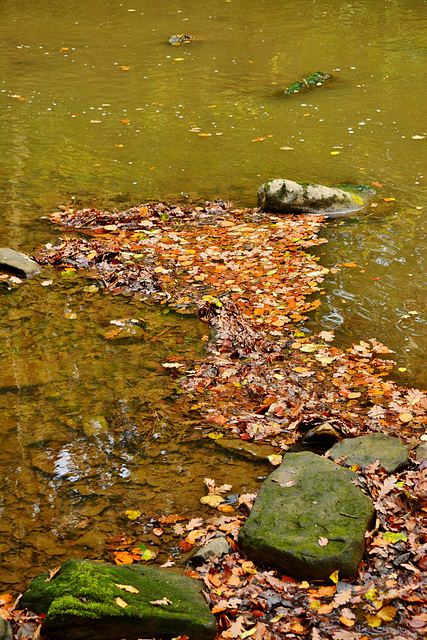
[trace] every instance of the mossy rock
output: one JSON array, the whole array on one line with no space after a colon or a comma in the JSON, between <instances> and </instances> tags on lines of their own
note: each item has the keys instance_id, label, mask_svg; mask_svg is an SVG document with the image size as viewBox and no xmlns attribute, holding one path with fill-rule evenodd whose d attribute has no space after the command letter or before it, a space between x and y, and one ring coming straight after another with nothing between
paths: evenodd
<instances>
[{"instance_id":1,"label":"mossy rock","mask_svg":"<svg viewBox=\"0 0 427 640\"><path fill-rule=\"evenodd\" d=\"M106 563L72 559L64 563L58 573L50 580L48 572L38 576L23 594L21 605L38 614L47 614L42 631L52 640L104 640L112 638L123 638L134 640L141 638L187 636L192 640L213 640L216 635L216 622L201 593L201 584L182 573L150 566L130 565L117 566ZM132 593L124 589L123 584L138 592ZM117 598L127 604L123 607L118 604ZM152 604L165 599L165 604Z\"/></svg>"},{"instance_id":2,"label":"mossy rock","mask_svg":"<svg viewBox=\"0 0 427 640\"><path fill-rule=\"evenodd\" d=\"M369 498L351 482L358 478L355 473L311 452L286 454L280 467L273 472L263 484L247 521L240 530L239 543L249 558L258 563L270 566L289 576L309 580L327 579L335 570L339 570L342 577L355 575L365 547L365 533L374 516L374 508Z\"/></svg>"},{"instance_id":3,"label":"mossy rock","mask_svg":"<svg viewBox=\"0 0 427 640\"><path fill-rule=\"evenodd\" d=\"M258 192L258 206L266 212L289 214L318 214L333 218L338 216L351 214L362 209L366 203L363 197L337 188L332 188L318 184L306 182L298 182L280 178L269 180L261 186Z\"/></svg>"},{"instance_id":4,"label":"mossy rock","mask_svg":"<svg viewBox=\"0 0 427 640\"><path fill-rule=\"evenodd\" d=\"M286 89L284 91L285 94L288 95L308 90L315 87L323 85L329 78L330 80L330 75L325 72L321 71L317 71L310 76L302 79L294 83Z\"/></svg>"},{"instance_id":5,"label":"mossy rock","mask_svg":"<svg viewBox=\"0 0 427 640\"><path fill-rule=\"evenodd\" d=\"M345 464L349 466L356 465L360 466L363 470L378 459L381 467L388 473L392 473L406 466L409 461L409 456L408 451L400 439L379 433L375 433L353 438L345 439L335 444L329 451L329 456L334 460L345 457Z\"/></svg>"}]
</instances>

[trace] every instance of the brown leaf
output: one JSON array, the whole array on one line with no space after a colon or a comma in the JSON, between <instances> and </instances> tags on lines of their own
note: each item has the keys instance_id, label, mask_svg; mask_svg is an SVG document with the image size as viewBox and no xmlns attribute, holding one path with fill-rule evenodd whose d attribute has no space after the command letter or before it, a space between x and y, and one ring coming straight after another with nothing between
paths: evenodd
<instances>
[{"instance_id":1,"label":"brown leaf","mask_svg":"<svg viewBox=\"0 0 427 640\"><path fill-rule=\"evenodd\" d=\"M319 537L318 542L319 546L323 547L327 545L329 542L329 540L325 537Z\"/></svg>"},{"instance_id":2,"label":"brown leaf","mask_svg":"<svg viewBox=\"0 0 427 640\"><path fill-rule=\"evenodd\" d=\"M235 639L240 637L244 633L245 629L243 624L245 619L244 616L238 616L234 622L230 626L227 630L222 632L222 638L228 638Z\"/></svg>"}]
</instances>

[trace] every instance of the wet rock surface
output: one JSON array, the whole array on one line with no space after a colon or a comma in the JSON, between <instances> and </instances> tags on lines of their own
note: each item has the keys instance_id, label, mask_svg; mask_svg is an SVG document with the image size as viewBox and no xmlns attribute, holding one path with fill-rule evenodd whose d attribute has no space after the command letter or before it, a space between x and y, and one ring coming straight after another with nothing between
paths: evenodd
<instances>
[{"instance_id":1,"label":"wet rock surface","mask_svg":"<svg viewBox=\"0 0 427 640\"><path fill-rule=\"evenodd\" d=\"M41 272L41 267L36 262L26 255L17 251L7 248L0 248L0 268L5 267L15 271L20 275L24 275L26 277L30 277Z\"/></svg>"},{"instance_id":2,"label":"wet rock surface","mask_svg":"<svg viewBox=\"0 0 427 640\"><path fill-rule=\"evenodd\" d=\"M214 441L217 447L251 460L268 460L268 456L275 454L278 450L272 446L262 443L246 441L234 438L220 438Z\"/></svg>"},{"instance_id":3,"label":"wet rock surface","mask_svg":"<svg viewBox=\"0 0 427 640\"><path fill-rule=\"evenodd\" d=\"M406 466L409 461L409 456L408 451L399 439L384 434L374 433L354 438L347 438L335 444L329 451L330 458L334 460L345 457L345 464L351 466L355 464L365 470L368 465L373 463L378 459L381 467L388 473L392 473Z\"/></svg>"},{"instance_id":4,"label":"wet rock surface","mask_svg":"<svg viewBox=\"0 0 427 640\"><path fill-rule=\"evenodd\" d=\"M88 561L68 560L50 580L48 572L38 576L23 595L21 605L37 613L47 613L42 631L52 640L104 640L111 637L132 640L144 637L187 635L191 640L210 640L216 637L216 622L202 596L200 583L181 573L150 566L124 565L120 566Z\"/></svg>"},{"instance_id":5,"label":"wet rock surface","mask_svg":"<svg viewBox=\"0 0 427 640\"><path fill-rule=\"evenodd\" d=\"M357 478L356 474L337 465L333 462L310 452L286 454L280 467L273 472L263 484L247 521L240 530L239 543L249 558L255 562L270 566L290 576L309 580L325 579L338 568L343 576L350 576L356 573L365 548L365 532L373 519L374 511L372 503L351 481Z\"/></svg>"},{"instance_id":6,"label":"wet rock surface","mask_svg":"<svg viewBox=\"0 0 427 640\"><path fill-rule=\"evenodd\" d=\"M258 204L264 212L317 214L332 217L353 213L363 208L364 200L359 196L338 188L332 188L317 184L295 182L290 180L282 179L272 179L263 184L258 191Z\"/></svg>"}]
</instances>

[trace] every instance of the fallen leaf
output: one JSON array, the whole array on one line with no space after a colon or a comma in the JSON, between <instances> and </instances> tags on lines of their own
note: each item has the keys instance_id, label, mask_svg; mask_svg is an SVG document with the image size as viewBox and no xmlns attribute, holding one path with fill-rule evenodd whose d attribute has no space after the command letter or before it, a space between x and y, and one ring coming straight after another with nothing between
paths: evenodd
<instances>
[{"instance_id":1,"label":"fallen leaf","mask_svg":"<svg viewBox=\"0 0 427 640\"><path fill-rule=\"evenodd\" d=\"M162 599L151 601L150 600L150 604L157 606L160 605L168 605L172 604L172 601L165 597Z\"/></svg>"},{"instance_id":2,"label":"fallen leaf","mask_svg":"<svg viewBox=\"0 0 427 640\"><path fill-rule=\"evenodd\" d=\"M120 607L122 608L126 608L128 605L128 603L127 603L119 597L118 596L115 600L116 604Z\"/></svg>"},{"instance_id":3,"label":"fallen leaf","mask_svg":"<svg viewBox=\"0 0 427 640\"><path fill-rule=\"evenodd\" d=\"M325 537L319 537L318 542L319 546L323 547L327 545L329 542L329 540Z\"/></svg>"},{"instance_id":4,"label":"fallen leaf","mask_svg":"<svg viewBox=\"0 0 427 640\"><path fill-rule=\"evenodd\" d=\"M127 510L126 509L125 514L130 520L134 520L140 517L141 516L141 512L138 510Z\"/></svg>"},{"instance_id":5,"label":"fallen leaf","mask_svg":"<svg viewBox=\"0 0 427 640\"><path fill-rule=\"evenodd\" d=\"M124 585L115 583L115 586L127 592L132 593L139 593L139 590L134 587L131 585Z\"/></svg>"}]
</instances>

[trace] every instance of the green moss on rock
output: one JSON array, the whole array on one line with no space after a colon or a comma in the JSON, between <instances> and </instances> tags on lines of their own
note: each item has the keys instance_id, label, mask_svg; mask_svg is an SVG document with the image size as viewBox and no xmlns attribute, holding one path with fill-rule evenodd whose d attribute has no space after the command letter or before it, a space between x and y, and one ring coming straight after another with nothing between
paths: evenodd
<instances>
[{"instance_id":1,"label":"green moss on rock","mask_svg":"<svg viewBox=\"0 0 427 640\"><path fill-rule=\"evenodd\" d=\"M285 89L284 93L288 95L300 92L314 87L323 85L330 77L326 72L321 71L317 71L310 76L302 79L294 83L286 89Z\"/></svg>"},{"instance_id":2,"label":"green moss on rock","mask_svg":"<svg viewBox=\"0 0 427 640\"><path fill-rule=\"evenodd\" d=\"M47 582L48 574L44 574L35 579L23 596L22 605L38 613L47 613L43 628L52 640L90 639L103 640L107 637L125 637L129 640L135 640L142 637L166 635L186 635L195 640L207 640L216 636L216 623L202 596L200 583L180 573L151 566L127 565L118 566L88 561L68 560L51 580ZM116 585L133 586L139 593L130 593ZM151 602L167 598L172 604L155 605ZM117 604L116 598L120 598L128 605L123 608Z\"/></svg>"},{"instance_id":3,"label":"green moss on rock","mask_svg":"<svg viewBox=\"0 0 427 640\"><path fill-rule=\"evenodd\" d=\"M242 548L253 561L271 566L288 575L304 579L325 579L338 568L343 576L350 576L356 573L358 565L364 553L364 534L374 515L373 503L351 482L358 477L349 470L340 467L331 461L309 452L285 454L281 465L263 484L248 519L240 531L239 541ZM319 542L320 537L328 542L323 546Z\"/></svg>"}]
</instances>

